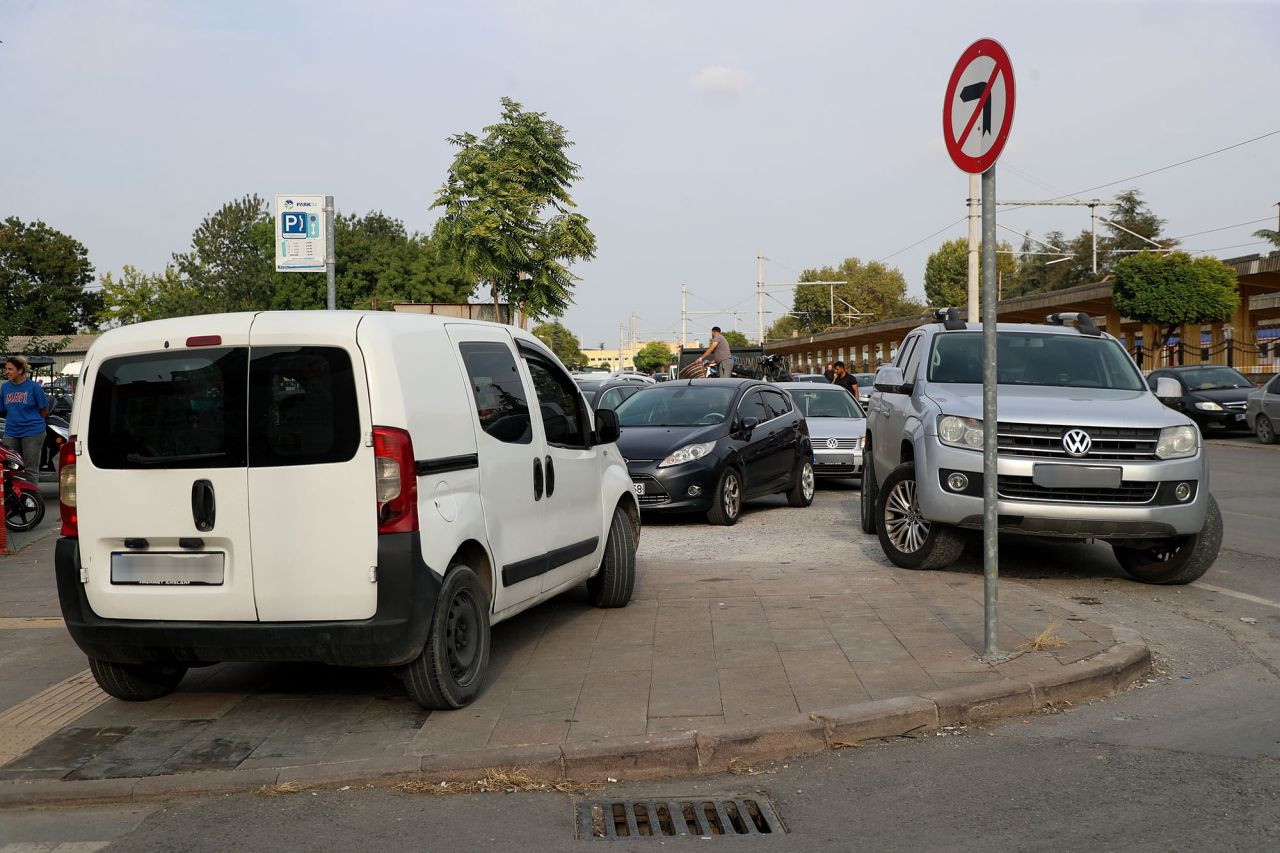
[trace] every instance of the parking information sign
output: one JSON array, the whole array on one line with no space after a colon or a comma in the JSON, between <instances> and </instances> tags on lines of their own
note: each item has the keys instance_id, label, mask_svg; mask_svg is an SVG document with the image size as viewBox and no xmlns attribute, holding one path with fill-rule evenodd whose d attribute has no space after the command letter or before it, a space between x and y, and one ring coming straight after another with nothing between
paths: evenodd
<instances>
[{"instance_id":1,"label":"parking information sign","mask_svg":"<svg viewBox=\"0 0 1280 853\"><path fill-rule=\"evenodd\" d=\"M951 74L944 99L943 122L944 139L951 158L961 170L973 174L983 173L996 162L1010 133L1015 106L1015 84L1010 60L1002 45L991 39L979 39L964 52Z\"/></svg>"},{"instance_id":2,"label":"parking information sign","mask_svg":"<svg viewBox=\"0 0 1280 853\"><path fill-rule=\"evenodd\" d=\"M325 195L276 195L276 244L275 267L277 271L326 272L326 250Z\"/></svg>"}]
</instances>

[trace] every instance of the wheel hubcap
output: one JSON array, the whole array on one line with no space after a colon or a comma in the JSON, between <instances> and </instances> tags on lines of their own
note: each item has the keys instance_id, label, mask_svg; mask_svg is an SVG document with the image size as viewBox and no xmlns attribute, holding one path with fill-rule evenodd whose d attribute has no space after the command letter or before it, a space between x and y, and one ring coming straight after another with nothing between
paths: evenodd
<instances>
[{"instance_id":1,"label":"wheel hubcap","mask_svg":"<svg viewBox=\"0 0 1280 853\"><path fill-rule=\"evenodd\" d=\"M1265 418L1260 418L1257 423L1257 430L1260 439L1265 442L1270 442L1272 435L1272 429L1269 420Z\"/></svg>"},{"instance_id":2,"label":"wheel hubcap","mask_svg":"<svg viewBox=\"0 0 1280 853\"><path fill-rule=\"evenodd\" d=\"M885 531L893 545L905 553L914 553L922 547L929 532L929 522L922 517L918 504L916 486L914 480L904 480L897 483L886 498L884 523Z\"/></svg>"},{"instance_id":3,"label":"wheel hubcap","mask_svg":"<svg viewBox=\"0 0 1280 853\"><path fill-rule=\"evenodd\" d=\"M446 621L446 632L445 641L446 655L451 675L457 680L462 681L467 677L477 658L479 645L476 627L477 623L474 601L469 593L464 591L456 594L450 604Z\"/></svg>"},{"instance_id":4,"label":"wheel hubcap","mask_svg":"<svg viewBox=\"0 0 1280 853\"><path fill-rule=\"evenodd\" d=\"M731 518L736 517L739 511L740 503L740 490L738 478L733 474L729 474L726 479L723 491L723 499L722 503L725 514Z\"/></svg>"},{"instance_id":5,"label":"wheel hubcap","mask_svg":"<svg viewBox=\"0 0 1280 853\"><path fill-rule=\"evenodd\" d=\"M815 475L812 464L806 462L803 467L801 479L801 483L802 493L806 500L812 499L814 492Z\"/></svg>"}]
</instances>

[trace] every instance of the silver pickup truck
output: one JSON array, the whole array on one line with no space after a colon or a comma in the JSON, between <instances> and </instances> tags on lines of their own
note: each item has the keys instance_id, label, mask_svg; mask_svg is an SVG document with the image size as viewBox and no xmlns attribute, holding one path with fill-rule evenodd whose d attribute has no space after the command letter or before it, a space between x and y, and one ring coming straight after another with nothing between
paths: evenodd
<instances>
[{"instance_id":1,"label":"silver pickup truck","mask_svg":"<svg viewBox=\"0 0 1280 853\"><path fill-rule=\"evenodd\" d=\"M1158 387L1154 394L1120 343L1097 329L1086 313L1051 314L1046 324L999 324L997 331L998 403L998 529L1048 537L1108 541L1124 571L1142 582L1165 584L1189 583L1204 574L1216 559L1222 539L1222 519L1209 487L1208 465L1198 428L1188 417L1162 404L1160 398L1178 396L1179 389ZM953 308L936 313L937 321L909 332L892 363L877 370L874 397L868 409L861 515L862 531L876 534L888 559L904 568L940 568L958 558L969 530L982 530L983 506L982 326L960 322Z\"/></svg>"}]
</instances>

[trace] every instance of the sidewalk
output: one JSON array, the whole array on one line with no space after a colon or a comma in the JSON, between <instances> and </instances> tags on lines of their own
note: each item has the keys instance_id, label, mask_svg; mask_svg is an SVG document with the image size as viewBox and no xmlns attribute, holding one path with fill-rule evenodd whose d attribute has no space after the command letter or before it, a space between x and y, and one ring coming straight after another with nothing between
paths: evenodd
<instances>
[{"instance_id":1,"label":"sidewalk","mask_svg":"<svg viewBox=\"0 0 1280 853\"><path fill-rule=\"evenodd\" d=\"M842 564L682 563L641 560L635 598L622 610L596 610L578 590L495 627L489 684L472 707L428 714L409 701L392 672L278 664L228 664L192 670L174 695L147 704L108 700L87 677L84 661L59 623L51 568L54 534L0 562L0 805L153 799L188 793L238 791L286 782L305 785L476 778L490 767L522 767L535 778L632 779L709 772L859 741L1030 712L1048 705L1106 695L1123 688L1150 666L1150 651L1136 632L1103 625L1021 583L1001 582L999 640L1002 650L1020 650L1049 627L1062 644L993 664L982 662L983 578L962 573L901 571L862 556Z\"/></svg>"}]
</instances>

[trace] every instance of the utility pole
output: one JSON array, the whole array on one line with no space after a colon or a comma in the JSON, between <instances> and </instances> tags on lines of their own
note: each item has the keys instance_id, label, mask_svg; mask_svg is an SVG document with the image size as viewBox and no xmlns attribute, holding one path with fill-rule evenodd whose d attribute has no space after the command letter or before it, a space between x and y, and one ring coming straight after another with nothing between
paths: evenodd
<instances>
[{"instance_id":1,"label":"utility pole","mask_svg":"<svg viewBox=\"0 0 1280 853\"><path fill-rule=\"evenodd\" d=\"M624 364L624 355L623 357L624 348L625 324L620 324L619 329L618 365L618 372L622 371Z\"/></svg>"},{"instance_id":2,"label":"utility pole","mask_svg":"<svg viewBox=\"0 0 1280 853\"><path fill-rule=\"evenodd\" d=\"M995 203L999 206L1086 206L1090 208L1091 220L1092 271L1096 276L1097 270L1097 248L1096 225L1099 218L1106 222L1106 217L1097 217L1096 210L1097 206L1115 206L1121 202L1117 199L1105 200L1096 198L1087 200L1077 199L1022 200L999 201Z\"/></svg>"},{"instance_id":3,"label":"utility pole","mask_svg":"<svg viewBox=\"0 0 1280 853\"><path fill-rule=\"evenodd\" d=\"M764 266L764 257L762 251L758 251L757 256L758 278L757 276L758 296L758 311L759 345L763 346L765 339L765 289Z\"/></svg>"},{"instance_id":4,"label":"utility pole","mask_svg":"<svg viewBox=\"0 0 1280 853\"><path fill-rule=\"evenodd\" d=\"M682 350L685 348L687 335L687 285L681 284L681 294L682 298L681 309L680 345Z\"/></svg>"},{"instance_id":5,"label":"utility pole","mask_svg":"<svg viewBox=\"0 0 1280 853\"><path fill-rule=\"evenodd\" d=\"M633 310L630 317L630 339L629 352L634 365L634 357L637 347L636 322L636 314Z\"/></svg>"}]
</instances>

